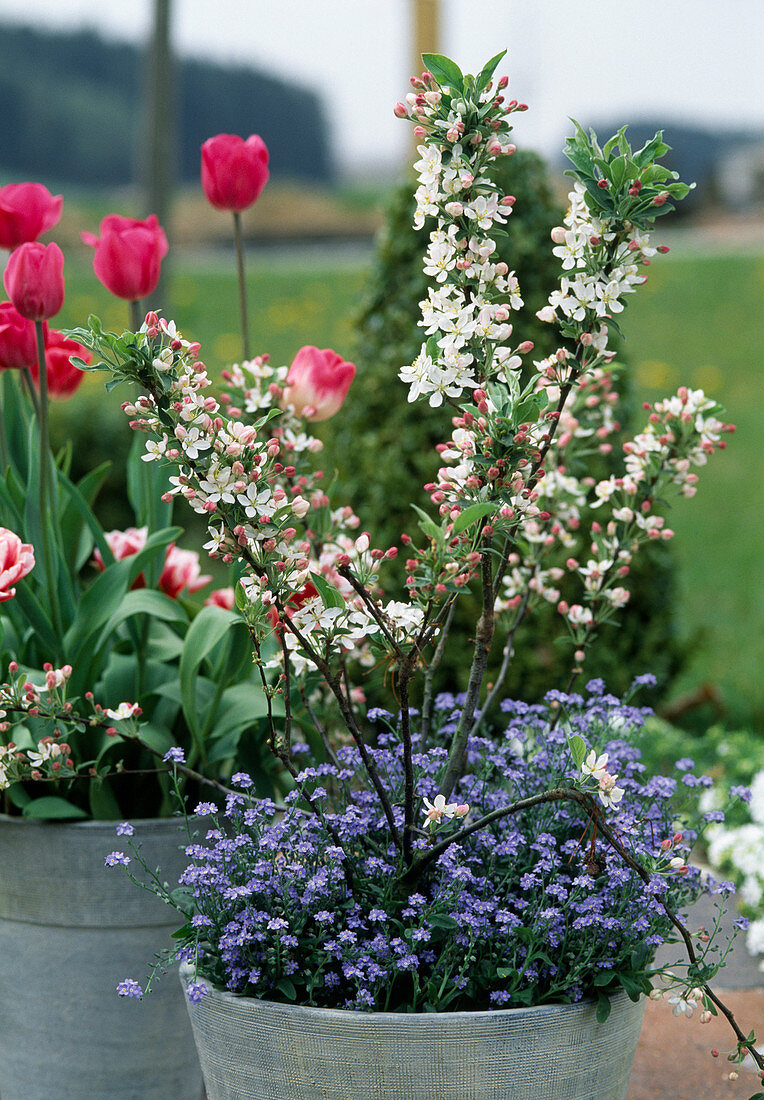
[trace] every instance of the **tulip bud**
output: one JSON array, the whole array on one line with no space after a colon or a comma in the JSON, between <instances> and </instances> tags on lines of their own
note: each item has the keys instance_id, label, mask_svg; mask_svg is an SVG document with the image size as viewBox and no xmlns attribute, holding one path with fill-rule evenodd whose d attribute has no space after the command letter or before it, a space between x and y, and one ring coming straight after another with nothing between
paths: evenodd
<instances>
[{"instance_id":1,"label":"tulip bud","mask_svg":"<svg viewBox=\"0 0 764 1100\"><path fill-rule=\"evenodd\" d=\"M36 333L34 323L19 314L11 302L1 302L0 307L0 369L23 369L36 363L37 355Z\"/></svg>"},{"instance_id":2,"label":"tulip bud","mask_svg":"<svg viewBox=\"0 0 764 1100\"><path fill-rule=\"evenodd\" d=\"M5 288L17 312L24 318L34 321L43 321L58 313L62 307L64 298L63 254L57 244L51 243L47 246L37 242L30 242L19 245L11 254L4 275Z\"/></svg>"},{"instance_id":3,"label":"tulip bud","mask_svg":"<svg viewBox=\"0 0 764 1100\"><path fill-rule=\"evenodd\" d=\"M269 155L266 145L258 135L251 135L246 141L238 135L220 134L205 141L201 148L201 177L203 189L208 200L216 209L239 212L249 207L257 200L265 186L269 177L268 165Z\"/></svg>"},{"instance_id":4,"label":"tulip bud","mask_svg":"<svg viewBox=\"0 0 764 1100\"><path fill-rule=\"evenodd\" d=\"M53 227L60 220L63 201L62 196L53 196L42 184L34 182L16 183L0 188L0 248L12 250L21 244L34 241L41 235Z\"/></svg>"},{"instance_id":5,"label":"tulip bud","mask_svg":"<svg viewBox=\"0 0 764 1100\"><path fill-rule=\"evenodd\" d=\"M344 361L340 355L330 349L321 350L312 346L305 346L299 350L289 370L283 395L283 408L291 406L297 416L302 416L311 421L327 420L338 411L344 401L356 371L354 364Z\"/></svg>"},{"instance_id":6,"label":"tulip bud","mask_svg":"<svg viewBox=\"0 0 764 1100\"><path fill-rule=\"evenodd\" d=\"M151 215L144 221L113 214L105 217L100 224L100 239L91 233L81 233L83 241L95 249L93 264L94 272L101 283L115 296L124 300L136 301L153 293L159 281L162 260L169 250L166 236L155 215Z\"/></svg>"}]
</instances>

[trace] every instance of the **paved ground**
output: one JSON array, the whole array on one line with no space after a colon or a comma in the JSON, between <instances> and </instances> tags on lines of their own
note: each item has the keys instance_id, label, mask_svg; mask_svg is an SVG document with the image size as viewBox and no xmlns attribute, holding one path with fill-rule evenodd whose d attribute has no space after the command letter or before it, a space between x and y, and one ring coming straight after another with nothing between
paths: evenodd
<instances>
[{"instance_id":1,"label":"paved ground","mask_svg":"<svg viewBox=\"0 0 764 1100\"><path fill-rule=\"evenodd\" d=\"M627 1100L745 1100L764 1086L759 1084L752 1063L742 1068L738 1080L729 1082L727 1075L732 1068L724 1056L734 1045L734 1037L727 1021L719 1016L706 1025L700 1024L697 1011L690 1020L685 1016L675 1017L666 1001L649 1001L632 1074ZM753 958L745 951L742 934L737 940L723 972L712 986L734 1014L744 1032L754 1029L759 1040L758 1047L764 1054L764 972L759 968L764 959ZM706 898L696 908L697 925L711 926L715 912ZM675 947L659 960L668 963L679 957ZM715 1046L721 1053L715 1060L710 1052ZM725 922L728 927L734 918L734 913L727 915Z\"/></svg>"}]
</instances>

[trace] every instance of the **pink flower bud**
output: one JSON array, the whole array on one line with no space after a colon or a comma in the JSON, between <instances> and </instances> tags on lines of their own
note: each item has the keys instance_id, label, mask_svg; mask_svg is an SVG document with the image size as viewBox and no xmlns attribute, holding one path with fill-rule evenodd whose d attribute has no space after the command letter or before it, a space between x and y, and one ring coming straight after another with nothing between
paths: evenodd
<instances>
[{"instance_id":1,"label":"pink flower bud","mask_svg":"<svg viewBox=\"0 0 764 1100\"><path fill-rule=\"evenodd\" d=\"M216 209L239 212L251 206L259 197L269 178L268 164L269 154L264 142L258 135L251 135L246 141L238 135L220 134L206 140L201 147L201 179L203 189L208 200Z\"/></svg>"},{"instance_id":2,"label":"pink flower bud","mask_svg":"<svg viewBox=\"0 0 764 1100\"><path fill-rule=\"evenodd\" d=\"M0 303L0 369L21 369L32 366L37 359L36 333L34 323L21 315L10 301Z\"/></svg>"},{"instance_id":3,"label":"pink flower bud","mask_svg":"<svg viewBox=\"0 0 764 1100\"><path fill-rule=\"evenodd\" d=\"M393 108L393 112L396 117L400 119L408 118L408 109L406 105L402 102L398 101Z\"/></svg>"},{"instance_id":4,"label":"pink flower bud","mask_svg":"<svg viewBox=\"0 0 764 1100\"><path fill-rule=\"evenodd\" d=\"M62 307L64 298L63 254L57 244L51 243L47 246L37 242L30 242L19 245L11 254L4 275L5 288L16 310L22 317L32 321L43 321L58 313Z\"/></svg>"},{"instance_id":5,"label":"pink flower bud","mask_svg":"<svg viewBox=\"0 0 764 1100\"><path fill-rule=\"evenodd\" d=\"M62 196L52 196L46 187L36 182L26 182L0 187L0 248L12 250L21 244L33 241L53 227L60 220L63 201Z\"/></svg>"},{"instance_id":6,"label":"pink flower bud","mask_svg":"<svg viewBox=\"0 0 764 1100\"><path fill-rule=\"evenodd\" d=\"M292 406L296 415L303 415L307 420L318 421L328 419L336 413L343 403L356 372L355 366L330 349L321 350L312 346L305 346L298 351L288 373L283 398L283 407Z\"/></svg>"},{"instance_id":7,"label":"pink flower bud","mask_svg":"<svg viewBox=\"0 0 764 1100\"><path fill-rule=\"evenodd\" d=\"M151 215L144 221L112 214L103 219L100 226L100 239L91 233L81 233L83 241L95 249L93 268L98 279L113 295L124 300L135 301L154 293L159 280L162 260L168 251L167 238L155 215Z\"/></svg>"}]
</instances>

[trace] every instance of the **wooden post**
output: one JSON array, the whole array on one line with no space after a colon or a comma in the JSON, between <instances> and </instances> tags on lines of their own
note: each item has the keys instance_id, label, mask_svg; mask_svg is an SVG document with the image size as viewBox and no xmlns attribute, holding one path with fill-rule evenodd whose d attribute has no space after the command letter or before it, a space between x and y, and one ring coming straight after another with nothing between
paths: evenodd
<instances>
[{"instance_id":1,"label":"wooden post","mask_svg":"<svg viewBox=\"0 0 764 1100\"><path fill-rule=\"evenodd\" d=\"M172 199L177 170L178 115L176 98L174 60L171 41L171 0L154 0L153 28L147 50L145 70L143 144L141 161L145 214L154 213L167 233L169 227ZM167 257L163 262L162 275L152 303L167 310Z\"/></svg>"},{"instance_id":2,"label":"wooden post","mask_svg":"<svg viewBox=\"0 0 764 1100\"><path fill-rule=\"evenodd\" d=\"M426 52L441 52L440 40L441 36L441 9L440 0L412 0L413 33L412 42L412 75L420 75L423 69L421 55Z\"/></svg>"},{"instance_id":3,"label":"wooden post","mask_svg":"<svg viewBox=\"0 0 764 1100\"><path fill-rule=\"evenodd\" d=\"M412 64L410 76L420 76L423 70L422 54L428 52L441 52L441 7L440 0L411 0L412 32ZM415 153L420 140L412 135L412 152Z\"/></svg>"}]
</instances>

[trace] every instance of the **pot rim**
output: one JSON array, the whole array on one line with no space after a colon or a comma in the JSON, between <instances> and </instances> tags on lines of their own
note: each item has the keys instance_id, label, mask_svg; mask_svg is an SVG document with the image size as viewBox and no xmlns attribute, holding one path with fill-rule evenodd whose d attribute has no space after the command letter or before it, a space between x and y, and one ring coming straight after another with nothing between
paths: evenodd
<instances>
[{"instance_id":1,"label":"pot rim","mask_svg":"<svg viewBox=\"0 0 764 1100\"><path fill-rule=\"evenodd\" d=\"M302 1005L283 1002L273 1002L259 998L235 994L230 991L217 989L204 975L198 975L199 979L209 987L209 991L201 1001L202 1006L207 996L214 993L217 999L232 1005L248 1004L262 1006L264 1010L286 1010L325 1016L329 1014L356 1020L369 1020L401 1023L401 1019L424 1019L477 1020L481 1018L507 1018L512 1014L547 1016L558 1013L562 1010L577 1010L595 1008L597 1002L591 999L574 1002L537 1005L469 1011L418 1012L414 1013L365 1011ZM189 962L182 962L179 966L181 981L185 990L188 979L193 979L194 968ZM618 1005L628 1002L637 1008L644 997L640 995L640 1001L633 1003L624 990L620 990L610 1000ZM196 1011L197 1005L189 1005L189 1012Z\"/></svg>"},{"instance_id":2,"label":"pot rim","mask_svg":"<svg viewBox=\"0 0 764 1100\"><path fill-rule=\"evenodd\" d=\"M95 818L71 820L67 819L56 819L28 818L21 815L11 815L0 812L0 823L6 823L10 825L37 826L43 827L56 826L64 828L92 829L97 828L107 828L116 829L117 825L125 821L136 826L137 829L150 828L156 828L167 823L176 823L180 825L184 818L180 814L167 817L136 818L130 817L115 819L103 819ZM188 821L195 820L192 815Z\"/></svg>"}]
</instances>

